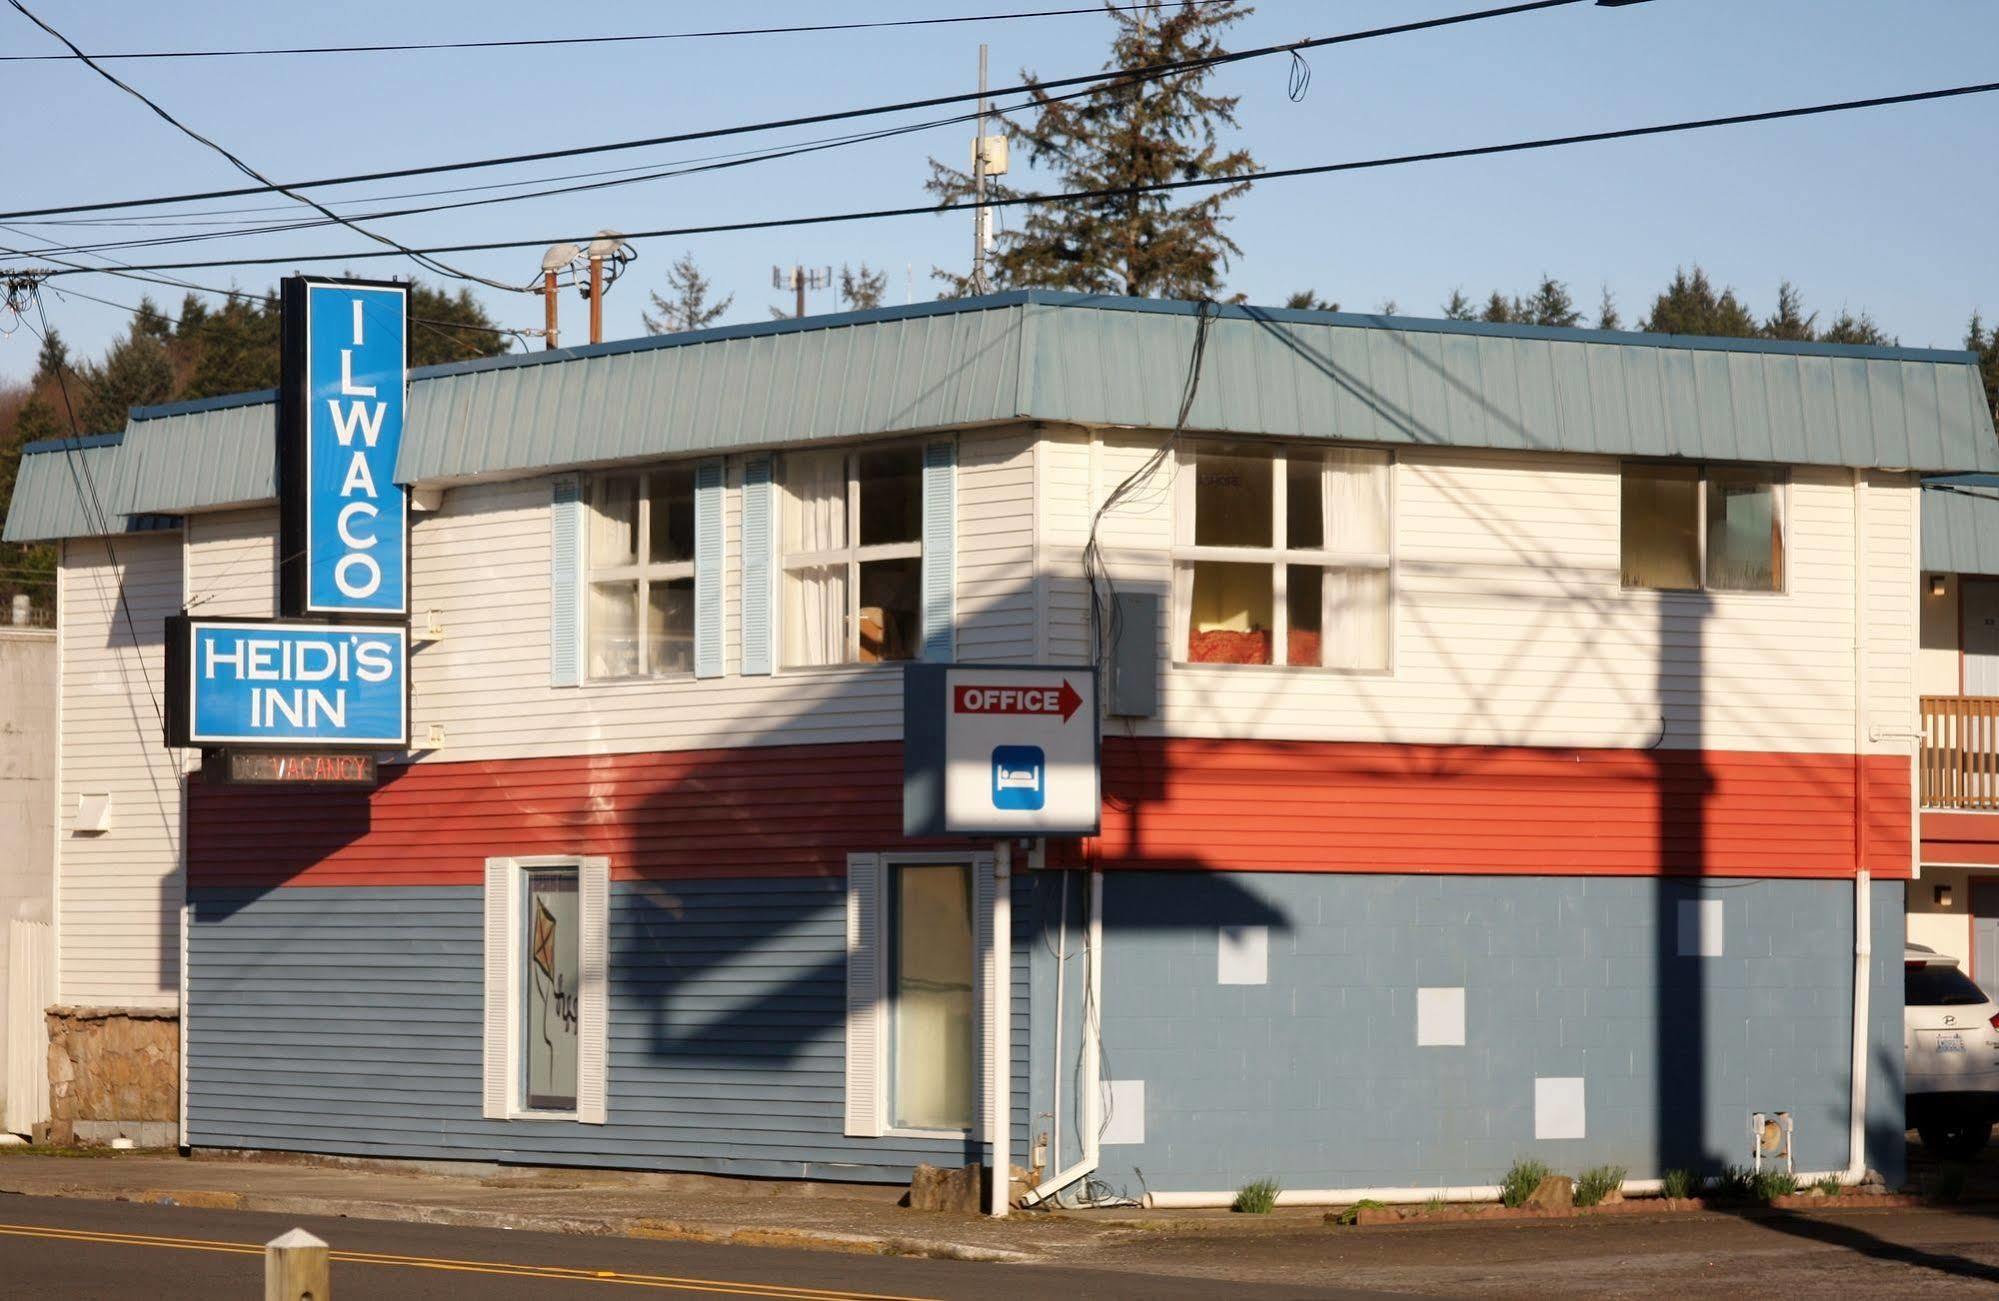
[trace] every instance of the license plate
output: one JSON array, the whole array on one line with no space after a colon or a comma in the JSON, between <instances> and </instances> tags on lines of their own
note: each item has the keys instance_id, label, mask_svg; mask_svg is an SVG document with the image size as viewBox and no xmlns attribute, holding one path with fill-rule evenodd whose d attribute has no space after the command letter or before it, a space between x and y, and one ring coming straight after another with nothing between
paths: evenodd
<instances>
[{"instance_id":1,"label":"license plate","mask_svg":"<svg viewBox=\"0 0 1999 1301\"><path fill-rule=\"evenodd\" d=\"M1966 1052L1966 1045L1960 1035L1939 1036L1934 1043L1934 1051L1941 1054L1957 1053L1962 1054Z\"/></svg>"}]
</instances>

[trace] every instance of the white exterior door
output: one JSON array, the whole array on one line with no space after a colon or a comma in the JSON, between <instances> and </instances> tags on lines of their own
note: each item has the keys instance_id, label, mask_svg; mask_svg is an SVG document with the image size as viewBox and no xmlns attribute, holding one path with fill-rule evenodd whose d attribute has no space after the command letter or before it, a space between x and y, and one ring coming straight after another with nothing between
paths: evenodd
<instances>
[{"instance_id":1,"label":"white exterior door","mask_svg":"<svg viewBox=\"0 0 1999 1301\"><path fill-rule=\"evenodd\" d=\"M1968 580L1961 583L1961 603L1964 694L1971 696L1999 696L1999 582Z\"/></svg>"}]
</instances>

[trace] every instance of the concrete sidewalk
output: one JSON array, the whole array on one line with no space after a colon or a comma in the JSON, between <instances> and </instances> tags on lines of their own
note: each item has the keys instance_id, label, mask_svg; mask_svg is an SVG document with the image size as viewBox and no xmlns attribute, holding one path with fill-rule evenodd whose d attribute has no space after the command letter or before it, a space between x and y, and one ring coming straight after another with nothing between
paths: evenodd
<instances>
[{"instance_id":1,"label":"concrete sidewalk","mask_svg":"<svg viewBox=\"0 0 1999 1301\"><path fill-rule=\"evenodd\" d=\"M897 1188L481 1165L218 1155L184 1158L169 1152L56 1154L0 1148L0 1192L287 1214L1030 1264L1056 1264L1249 1285L1345 1286L1429 1294L1654 1298L1663 1293L1711 1290L1718 1283L1785 1278L1786 1288L1894 1296L1990 1288L1999 1281L1999 1219L1992 1205L1796 1213L1744 1210L1493 1224L1333 1228L1318 1209L1284 1209L1267 1216L1125 1210L1014 1215L1003 1220L902 1209ZM0 1195L0 1225L10 1221Z\"/></svg>"},{"instance_id":2,"label":"concrete sidewalk","mask_svg":"<svg viewBox=\"0 0 1999 1301\"><path fill-rule=\"evenodd\" d=\"M1048 1216L1022 1215L1003 1220L907 1210L897 1205L903 1190L895 1187L732 1180L717 1177L498 1166L489 1164L344 1160L311 1157L204 1155L190 1158L167 1152L45 1154L0 1148L0 1192L452 1225L1018 1262L1061 1258L1100 1239L1100 1230Z\"/></svg>"}]
</instances>

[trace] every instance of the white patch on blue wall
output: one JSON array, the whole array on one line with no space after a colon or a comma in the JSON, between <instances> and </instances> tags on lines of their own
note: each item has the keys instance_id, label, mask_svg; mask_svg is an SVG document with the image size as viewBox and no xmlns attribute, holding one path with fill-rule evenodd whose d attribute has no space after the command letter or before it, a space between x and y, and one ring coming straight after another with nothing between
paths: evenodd
<instances>
[{"instance_id":1,"label":"white patch on blue wall","mask_svg":"<svg viewBox=\"0 0 1999 1301\"><path fill-rule=\"evenodd\" d=\"M1417 1016L1416 1033L1418 1046L1463 1046L1466 1042L1465 988L1461 987L1422 987L1417 990Z\"/></svg>"},{"instance_id":2,"label":"white patch on blue wall","mask_svg":"<svg viewBox=\"0 0 1999 1301\"><path fill-rule=\"evenodd\" d=\"M1103 1113L1100 1119L1102 1129L1099 1141L1101 1145L1136 1145L1145 1142L1145 1086L1143 1080L1105 1080L1103 1084Z\"/></svg>"},{"instance_id":3,"label":"white patch on blue wall","mask_svg":"<svg viewBox=\"0 0 1999 1301\"><path fill-rule=\"evenodd\" d=\"M1217 978L1220 985L1263 985L1268 983L1268 926L1224 926L1219 928Z\"/></svg>"},{"instance_id":4,"label":"white patch on blue wall","mask_svg":"<svg viewBox=\"0 0 1999 1301\"><path fill-rule=\"evenodd\" d=\"M1677 951L1679 956L1708 958L1724 956L1724 901L1717 897L1678 901L1678 936Z\"/></svg>"},{"instance_id":5,"label":"white patch on blue wall","mask_svg":"<svg viewBox=\"0 0 1999 1301\"><path fill-rule=\"evenodd\" d=\"M1535 1136L1537 1140L1560 1139L1580 1139L1586 1136L1585 1111L1585 1082L1583 1077L1536 1077L1535 1082Z\"/></svg>"}]
</instances>

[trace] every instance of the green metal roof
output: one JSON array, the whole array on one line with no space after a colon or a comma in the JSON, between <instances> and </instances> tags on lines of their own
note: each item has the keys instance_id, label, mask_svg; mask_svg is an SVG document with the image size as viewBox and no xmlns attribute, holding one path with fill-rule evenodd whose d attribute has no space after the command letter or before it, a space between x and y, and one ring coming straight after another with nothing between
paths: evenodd
<instances>
[{"instance_id":1,"label":"green metal roof","mask_svg":"<svg viewBox=\"0 0 1999 1301\"><path fill-rule=\"evenodd\" d=\"M1972 356L1962 352L1711 339L1227 306L1214 307L1189 428L1211 432L1483 448L1910 469L1932 472L1999 471L1999 447ZM435 485L597 464L1028 420L1160 428L1175 422L1199 322L1197 304L1019 290L999 295L634 340L412 371L409 424L398 466L399 481ZM182 512L272 499L273 395L264 393L134 412L122 453L133 462L125 511Z\"/></svg>"},{"instance_id":2,"label":"green metal roof","mask_svg":"<svg viewBox=\"0 0 1999 1301\"><path fill-rule=\"evenodd\" d=\"M1925 572L1999 575L1999 485L1989 482L1958 487L1926 485L1921 497L1921 566Z\"/></svg>"},{"instance_id":3,"label":"green metal roof","mask_svg":"<svg viewBox=\"0 0 1999 1301\"><path fill-rule=\"evenodd\" d=\"M5 542L39 541L125 531L120 460L121 435L113 434L30 444L24 448L4 532Z\"/></svg>"}]
</instances>

